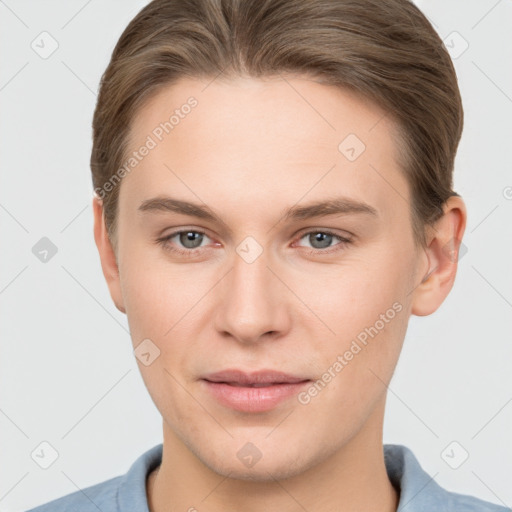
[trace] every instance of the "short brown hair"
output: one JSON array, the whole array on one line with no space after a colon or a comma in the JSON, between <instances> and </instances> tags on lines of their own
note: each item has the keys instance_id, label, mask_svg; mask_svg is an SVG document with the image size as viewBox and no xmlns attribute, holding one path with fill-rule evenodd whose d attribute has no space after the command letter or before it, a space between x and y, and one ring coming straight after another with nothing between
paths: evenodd
<instances>
[{"instance_id":1,"label":"short brown hair","mask_svg":"<svg viewBox=\"0 0 512 512\"><path fill-rule=\"evenodd\" d=\"M396 122L399 165L409 184L412 198L411 215L415 243L424 248L426 244L425 227L432 224L442 216L444 203L452 194L454 161L463 126L463 109L455 71L450 56L432 25L410 0L153 0L138 13L123 32L113 51L110 62L102 77L93 120L93 142L91 160L93 186L103 197L105 221L110 238L116 248L116 227L119 186L108 187L109 193L105 194L104 185L115 176L126 156L131 123L142 104L164 87L183 77L212 79L222 73L226 76L271 77L283 72L316 77L323 83L350 89L378 105Z\"/></svg>"}]
</instances>

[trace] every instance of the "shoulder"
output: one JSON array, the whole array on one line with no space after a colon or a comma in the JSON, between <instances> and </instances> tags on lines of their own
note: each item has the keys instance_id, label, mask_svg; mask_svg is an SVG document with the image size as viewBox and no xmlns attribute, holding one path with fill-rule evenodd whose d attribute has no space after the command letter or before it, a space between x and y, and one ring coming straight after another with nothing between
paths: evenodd
<instances>
[{"instance_id":1,"label":"shoulder","mask_svg":"<svg viewBox=\"0 0 512 512\"><path fill-rule=\"evenodd\" d=\"M104 512L113 512L118 510L116 503L118 489L123 477L119 476L85 488L38 506L27 511L28 512L68 512L72 510L75 512L98 512L98 509Z\"/></svg>"},{"instance_id":2,"label":"shoulder","mask_svg":"<svg viewBox=\"0 0 512 512\"><path fill-rule=\"evenodd\" d=\"M438 512L511 512L511 509L485 501L473 496L448 491L435 482L434 478L425 472L411 450L405 446L386 444L384 448L385 463L389 478L395 488L400 489L400 496L397 512L430 512L434 510Z\"/></svg>"},{"instance_id":3,"label":"shoulder","mask_svg":"<svg viewBox=\"0 0 512 512\"><path fill-rule=\"evenodd\" d=\"M460 494L444 490L447 508L449 510L464 512L510 512L511 509L492 503L480 499L470 495Z\"/></svg>"},{"instance_id":4,"label":"shoulder","mask_svg":"<svg viewBox=\"0 0 512 512\"><path fill-rule=\"evenodd\" d=\"M28 512L124 512L129 510L148 511L146 489L146 482L148 474L161 463L163 444L158 444L145 452L135 460L127 473L79 490L26 511Z\"/></svg>"}]
</instances>

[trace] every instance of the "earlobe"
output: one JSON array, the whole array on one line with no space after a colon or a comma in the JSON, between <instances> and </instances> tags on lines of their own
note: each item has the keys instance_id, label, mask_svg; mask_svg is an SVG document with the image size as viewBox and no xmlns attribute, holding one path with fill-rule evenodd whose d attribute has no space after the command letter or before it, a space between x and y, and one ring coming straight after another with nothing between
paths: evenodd
<instances>
[{"instance_id":1,"label":"earlobe","mask_svg":"<svg viewBox=\"0 0 512 512\"><path fill-rule=\"evenodd\" d=\"M99 253L103 274L106 281L113 301L119 311L126 313L120 282L120 277L118 265L116 260L116 256L105 225L102 200L94 195L93 200L94 230L94 238Z\"/></svg>"},{"instance_id":2,"label":"earlobe","mask_svg":"<svg viewBox=\"0 0 512 512\"><path fill-rule=\"evenodd\" d=\"M452 196L446 202L443 208L444 214L437 222L433 228L429 238L428 246L424 249L425 261L422 265L422 272L423 276L421 281L414 291L412 304L411 313L417 316L423 316L430 315L438 309L452 288L454 283L458 264L460 246L466 226L467 215L465 205L460 196Z\"/></svg>"}]
</instances>

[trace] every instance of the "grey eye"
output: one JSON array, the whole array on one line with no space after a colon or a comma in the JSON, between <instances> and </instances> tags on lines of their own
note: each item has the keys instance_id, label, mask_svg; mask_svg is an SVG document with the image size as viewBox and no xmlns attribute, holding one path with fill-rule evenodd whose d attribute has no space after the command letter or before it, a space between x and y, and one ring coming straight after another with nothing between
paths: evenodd
<instances>
[{"instance_id":1,"label":"grey eye","mask_svg":"<svg viewBox=\"0 0 512 512\"><path fill-rule=\"evenodd\" d=\"M333 240L334 235L326 233L320 232L313 232L307 235L306 235L313 248L321 249L322 248L330 247Z\"/></svg>"},{"instance_id":2,"label":"grey eye","mask_svg":"<svg viewBox=\"0 0 512 512\"><path fill-rule=\"evenodd\" d=\"M200 247L202 241L204 236L204 234L194 231L183 231L177 235L180 242L185 248L192 249Z\"/></svg>"}]
</instances>

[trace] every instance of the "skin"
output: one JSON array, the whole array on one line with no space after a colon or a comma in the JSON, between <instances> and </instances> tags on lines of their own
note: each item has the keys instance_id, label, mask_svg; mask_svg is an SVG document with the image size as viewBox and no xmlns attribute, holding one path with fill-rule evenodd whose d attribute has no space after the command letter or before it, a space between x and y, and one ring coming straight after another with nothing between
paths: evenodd
<instances>
[{"instance_id":1,"label":"skin","mask_svg":"<svg viewBox=\"0 0 512 512\"><path fill-rule=\"evenodd\" d=\"M348 92L297 75L270 79L182 80L162 90L143 107L133 121L130 148L137 149L156 126L194 95L199 104L122 180L119 199L118 245L116 254L105 230L101 200L94 198L94 233L104 273L114 304L127 315L134 347L149 337L161 353L148 367L137 361L149 393L163 417L163 463L147 480L148 504L152 512L190 510L218 512L227 510L342 511L366 510L388 512L396 510L399 496L387 477L382 450L382 435L386 390L398 359L410 315L429 315L439 307L453 286L458 258L449 258L446 247L453 238L461 241L466 223L466 209L461 197L451 197L444 206L444 215L428 235L428 247L419 250L413 243L408 185L397 164L393 122L375 105ZM230 367L249 371L268 367L317 381L350 346L352 341L398 301L402 309L306 406L293 397L265 413L242 413L221 405L207 393L199 377ZM376 208L378 216L360 214L321 216L304 220L284 220L284 209L343 195ZM137 211L142 201L162 195L209 206L223 222L212 221L177 213ZM188 257L167 250L154 240L179 229L204 231L206 235L197 242L198 252ZM349 132L358 135L367 149L352 163L337 148ZM248 235L254 238L264 251L254 262L248 264L235 250ZM236 453L249 441L261 451L261 459L250 468L241 463ZM314 241L316 233L326 229L353 242L342 246L335 235L325 247ZM166 245L188 251L177 235Z\"/></svg>"}]
</instances>

